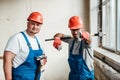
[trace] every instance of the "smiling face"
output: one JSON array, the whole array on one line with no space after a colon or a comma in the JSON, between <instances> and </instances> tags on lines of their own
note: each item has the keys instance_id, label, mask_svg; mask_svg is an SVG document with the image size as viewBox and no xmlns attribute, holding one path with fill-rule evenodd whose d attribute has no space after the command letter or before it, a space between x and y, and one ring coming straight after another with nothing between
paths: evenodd
<instances>
[{"instance_id":1,"label":"smiling face","mask_svg":"<svg viewBox=\"0 0 120 80\"><path fill-rule=\"evenodd\" d=\"M31 36L33 36L39 32L42 24L37 22L32 21L28 21L27 26L27 33Z\"/></svg>"}]
</instances>

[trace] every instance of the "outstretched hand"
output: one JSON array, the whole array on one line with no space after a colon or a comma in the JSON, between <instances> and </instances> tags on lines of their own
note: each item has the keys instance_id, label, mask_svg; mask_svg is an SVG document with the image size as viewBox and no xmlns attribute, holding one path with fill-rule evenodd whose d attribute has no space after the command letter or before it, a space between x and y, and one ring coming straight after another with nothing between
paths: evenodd
<instances>
[{"instance_id":1,"label":"outstretched hand","mask_svg":"<svg viewBox=\"0 0 120 80\"><path fill-rule=\"evenodd\" d=\"M82 33L82 37L89 45L91 43L90 34L88 32L84 31Z\"/></svg>"}]
</instances>

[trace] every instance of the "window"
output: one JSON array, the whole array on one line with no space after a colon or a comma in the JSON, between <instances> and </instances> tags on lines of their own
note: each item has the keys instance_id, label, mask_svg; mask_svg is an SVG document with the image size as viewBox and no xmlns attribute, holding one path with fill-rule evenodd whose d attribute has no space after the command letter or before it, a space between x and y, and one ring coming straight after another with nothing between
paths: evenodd
<instances>
[{"instance_id":1,"label":"window","mask_svg":"<svg viewBox=\"0 0 120 80\"><path fill-rule=\"evenodd\" d=\"M107 4L102 5L102 29L105 34L106 32L106 36L103 36L102 42L102 46L106 48L111 49L115 51L116 49L116 43L117 45L116 40L117 42L116 35L116 22L117 24L116 19L116 0L104 0L109 2L105 3ZM120 48L120 47L118 44L119 48Z\"/></svg>"},{"instance_id":2,"label":"window","mask_svg":"<svg viewBox=\"0 0 120 80\"><path fill-rule=\"evenodd\" d=\"M119 50L120 52L120 0L117 0L117 50Z\"/></svg>"}]
</instances>

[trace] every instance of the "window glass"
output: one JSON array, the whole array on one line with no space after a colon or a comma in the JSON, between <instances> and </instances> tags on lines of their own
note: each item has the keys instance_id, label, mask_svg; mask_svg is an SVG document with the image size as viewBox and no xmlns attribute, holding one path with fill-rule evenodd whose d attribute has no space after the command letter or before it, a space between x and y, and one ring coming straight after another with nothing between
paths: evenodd
<instances>
[{"instance_id":1,"label":"window glass","mask_svg":"<svg viewBox=\"0 0 120 80\"><path fill-rule=\"evenodd\" d=\"M116 24L115 26L116 22L116 15L115 11L116 13L115 9L116 11L115 6L115 1L114 0L110 0L109 2L102 7L103 9L102 15L103 13L102 18L102 24L103 32L106 33L106 36L104 36L102 42L103 42L102 45L107 48L115 50L116 46L114 45L116 44L115 41L116 43L116 38L115 33L116 35L115 31L116 33L115 29L116 31Z\"/></svg>"},{"instance_id":2,"label":"window glass","mask_svg":"<svg viewBox=\"0 0 120 80\"><path fill-rule=\"evenodd\" d=\"M117 41L118 45L117 43L117 48L120 52L120 0L118 0L117 5Z\"/></svg>"}]
</instances>

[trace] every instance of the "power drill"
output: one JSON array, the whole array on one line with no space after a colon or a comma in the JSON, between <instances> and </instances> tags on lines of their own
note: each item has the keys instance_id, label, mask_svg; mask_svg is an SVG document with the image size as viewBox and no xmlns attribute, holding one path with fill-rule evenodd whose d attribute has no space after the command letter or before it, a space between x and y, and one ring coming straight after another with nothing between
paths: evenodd
<instances>
[{"instance_id":1,"label":"power drill","mask_svg":"<svg viewBox=\"0 0 120 80\"><path fill-rule=\"evenodd\" d=\"M44 71L43 67L47 61L47 56L44 55L46 54L42 54L41 56L36 57L36 59L40 64L38 66L35 77L35 80L38 80L38 76L40 72L44 72Z\"/></svg>"},{"instance_id":2,"label":"power drill","mask_svg":"<svg viewBox=\"0 0 120 80\"><path fill-rule=\"evenodd\" d=\"M41 54L43 55L37 57L36 60L39 61L40 61L40 65L43 66L44 65L46 61L43 61L47 59L47 55L46 57L45 54Z\"/></svg>"}]
</instances>

